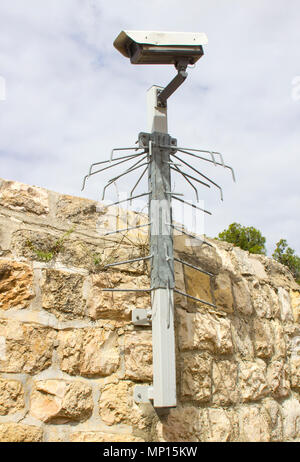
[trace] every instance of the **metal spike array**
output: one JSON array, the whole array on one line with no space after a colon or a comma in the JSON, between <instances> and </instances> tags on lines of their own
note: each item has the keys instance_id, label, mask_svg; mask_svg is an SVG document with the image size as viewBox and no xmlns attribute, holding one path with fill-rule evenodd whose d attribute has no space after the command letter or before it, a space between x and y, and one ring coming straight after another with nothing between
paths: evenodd
<instances>
[{"instance_id":1,"label":"metal spike array","mask_svg":"<svg viewBox=\"0 0 300 462\"><path fill-rule=\"evenodd\" d=\"M131 317L135 325L151 325L151 313L152 315L153 361L154 372L153 387L136 386L134 396L136 402L154 402L154 407L176 407L176 384L174 330L174 309L173 292L216 309L214 304L178 290L175 285L174 260L212 277L212 274L174 256L173 245L173 229L211 247L209 242L187 232L173 223L172 216L172 200L179 201L205 213L211 215L209 211L178 197L184 194L171 192L171 172L180 175L190 186L195 194L196 202L199 202L198 186L209 187L213 186L220 191L221 200L223 200L223 192L220 186L188 161L191 156L199 162L207 162L230 170L234 181L235 177L233 169L225 163L221 153L212 151L177 146L177 140L167 134L167 108L159 108L158 99L161 87L153 87L149 90L148 107L151 114L150 119L151 133L141 132L138 137L137 146L120 148L113 148L109 160L93 163L83 181L82 190L90 177L118 166L130 164L126 170L108 180L103 189L102 198L104 201L106 190L122 178L135 172L141 173L130 192L129 197L110 204L115 206L148 195L149 223L107 232L104 236L126 232L143 227L149 227L150 245L150 255L129 260L107 264L106 268L147 260L151 260L151 287L142 289L124 288L107 288L103 291L114 292L124 291L151 292L152 310L134 310ZM149 191L133 195L147 172L148 174ZM117 155L114 159L114 154L121 151L132 151L124 156ZM98 165L105 165L101 169L94 170Z\"/></svg>"}]
</instances>

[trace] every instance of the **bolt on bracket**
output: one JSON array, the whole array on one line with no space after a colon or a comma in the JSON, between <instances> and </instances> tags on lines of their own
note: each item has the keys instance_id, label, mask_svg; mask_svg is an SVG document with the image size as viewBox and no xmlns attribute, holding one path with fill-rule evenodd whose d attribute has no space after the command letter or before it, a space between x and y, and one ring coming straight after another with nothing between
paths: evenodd
<instances>
[{"instance_id":1,"label":"bolt on bracket","mask_svg":"<svg viewBox=\"0 0 300 462\"><path fill-rule=\"evenodd\" d=\"M136 309L132 310L132 323L137 326L151 326L152 322L152 311L149 307L149 309Z\"/></svg>"},{"instance_id":2,"label":"bolt on bracket","mask_svg":"<svg viewBox=\"0 0 300 462\"><path fill-rule=\"evenodd\" d=\"M134 401L137 403L152 403L154 396L153 390L153 386L141 385L136 385L134 389Z\"/></svg>"}]
</instances>

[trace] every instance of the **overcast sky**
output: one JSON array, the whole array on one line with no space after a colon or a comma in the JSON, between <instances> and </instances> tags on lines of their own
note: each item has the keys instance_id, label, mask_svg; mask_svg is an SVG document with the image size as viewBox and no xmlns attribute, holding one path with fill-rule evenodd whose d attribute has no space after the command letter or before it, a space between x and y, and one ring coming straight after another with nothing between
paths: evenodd
<instances>
[{"instance_id":1,"label":"overcast sky","mask_svg":"<svg viewBox=\"0 0 300 462\"><path fill-rule=\"evenodd\" d=\"M233 184L229 170L198 163L193 164L224 187L224 200L222 204L217 190L199 190L200 196L214 216L205 218L205 233L212 237L235 221L247 226L256 226L267 239L269 254L279 238L284 238L300 255L300 197L299 193L300 99L300 0L151 0L110 0L0 0L0 76L6 81L6 100L0 102L0 141L1 177L44 187L64 193L99 199L105 176L91 178L84 193L80 192L82 179L90 163L106 159L112 147L133 146L139 132L147 130L146 109L146 90L153 84L165 86L175 74L173 66L133 66L112 45L114 39L122 29L193 31L206 32L208 39L204 56L189 73L188 79L168 103L169 133L178 140L178 145L221 151L226 162L234 167L238 182ZM189 199L194 198L181 179L175 177L176 189L186 192ZM121 184L119 188L126 191L135 178L134 174L128 181Z\"/></svg>"}]
</instances>

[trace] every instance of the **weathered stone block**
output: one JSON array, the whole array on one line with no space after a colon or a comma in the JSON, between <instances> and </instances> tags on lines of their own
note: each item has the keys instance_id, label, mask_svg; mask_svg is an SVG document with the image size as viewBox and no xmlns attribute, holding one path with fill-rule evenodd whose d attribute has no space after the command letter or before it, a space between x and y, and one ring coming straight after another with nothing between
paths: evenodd
<instances>
[{"instance_id":1,"label":"weathered stone block","mask_svg":"<svg viewBox=\"0 0 300 462\"><path fill-rule=\"evenodd\" d=\"M277 442L282 441L283 437L283 421L282 417L281 408L279 404L274 400L270 398L267 398L264 403L263 406L268 422L268 427L269 425L270 431L271 441Z\"/></svg>"},{"instance_id":2,"label":"weathered stone block","mask_svg":"<svg viewBox=\"0 0 300 462\"><path fill-rule=\"evenodd\" d=\"M290 290L290 295L291 305L295 322L299 322L300 318L300 290L298 291L294 290Z\"/></svg>"},{"instance_id":3,"label":"weathered stone block","mask_svg":"<svg viewBox=\"0 0 300 462\"><path fill-rule=\"evenodd\" d=\"M210 303L214 303L213 302L211 287L211 278L207 275L185 265L184 270L184 277L185 281L186 293L192 296ZM203 306L207 305L188 299L188 304L190 305Z\"/></svg>"},{"instance_id":4,"label":"weathered stone block","mask_svg":"<svg viewBox=\"0 0 300 462\"><path fill-rule=\"evenodd\" d=\"M261 283L255 280L250 283L252 301L254 309L257 316L264 318L278 318L280 315L280 310L277 296L275 292L271 287L264 283Z\"/></svg>"},{"instance_id":5,"label":"weathered stone block","mask_svg":"<svg viewBox=\"0 0 300 462\"><path fill-rule=\"evenodd\" d=\"M85 312L85 301L83 297L83 289L84 277L81 275L53 269L43 269L42 290L42 307L56 315L60 319L72 319L84 316Z\"/></svg>"},{"instance_id":6,"label":"weathered stone block","mask_svg":"<svg viewBox=\"0 0 300 462\"><path fill-rule=\"evenodd\" d=\"M214 291L213 291L215 299L215 304L221 308L225 311L229 313L233 312L233 297L232 292L231 281L228 273L222 272L215 278L214 283Z\"/></svg>"},{"instance_id":7,"label":"weathered stone block","mask_svg":"<svg viewBox=\"0 0 300 462\"><path fill-rule=\"evenodd\" d=\"M293 314L290 297L289 292L281 287L279 287L278 290L278 295L280 310L281 316L281 320L284 322L293 321Z\"/></svg>"},{"instance_id":8,"label":"weathered stone block","mask_svg":"<svg viewBox=\"0 0 300 462\"><path fill-rule=\"evenodd\" d=\"M201 429L200 438L202 442L223 442L230 441L232 434L232 425L228 413L222 409L209 409L203 409L201 416Z\"/></svg>"},{"instance_id":9,"label":"weathered stone block","mask_svg":"<svg viewBox=\"0 0 300 462\"><path fill-rule=\"evenodd\" d=\"M244 279L242 279L233 283L233 290L234 302L236 310L240 313L244 315L251 315L253 310L252 303L249 290L247 283Z\"/></svg>"},{"instance_id":10,"label":"weathered stone block","mask_svg":"<svg viewBox=\"0 0 300 462\"><path fill-rule=\"evenodd\" d=\"M236 363L226 360L222 360L224 361L213 362L212 383L212 395L213 403L219 406L225 406L236 403L239 398L239 393L237 383L238 371Z\"/></svg>"},{"instance_id":11,"label":"weathered stone block","mask_svg":"<svg viewBox=\"0 0 300 462\"><path fill-rule=\"evenodd\" d=\"M149 429L152 423L154 415L153 408L149 405L137 405L133 400L133 384L128 381L120 381L118 384L112 383L106 385L101 389L101 393L99 401L99 410L100 416L104 422L106 424L110 426L122 423L133 426L141 430Z\"/></svg>"},{"instance_id":12,"label":"weathered stone block","mask_svg":"<svg viewBox=\"0 0 300 462\"><path fill-rule=\"evenodd\" d=\"M2 339L0 350L0 372L11 373L25 373L34 374L48 368L51 364L53 350L56 337L56 332L49 328L37 326L37 325L10 320L0 320L0 339Z\"/></svg>"},{"instance_id":13,"label":"weathered stone block","mask_svg":"<svg viewBox=\"0 0 300 462\"><path fill-rule=\"evenodd\" d=\"M152 368L152 331L137 331L139 332L130 333L125 335L125 346L124 350L125 366L125 378L140 381L151 381L153 373Z\"/></svg>"},{"instance_id":14,"label":"weathered stone block","mask_svg":"<svg viewBox=\"0 0 300 462\"><path fill-rule=\"evenodd\" d=\"M21 263L10 260L0 260L0 309L4 310L8 310L12 308L16 308L20 309L27 308L34 295L33 292L33 273L31 267L25 263Z\"/></svg>"},{"instance_id":15,"label":"weathered stone block","mask_svg":"<svg viewBox=\"0 0 300 462\"><path fill-rule=\"evenodd\" d=\"M70 421L85 421L91 416L93 408L92 391L90 387L85 383L79 381L69 382L62 380L51 380L37 381L31 395L30 406L30 414L34 417L44 422L61 423L66 423Z\"/></svg>"},{"instance_id":16,"label":"weathered stone block","mask_svg":"<svg viewBox=\"0 0 300 462\"><path fill-rule=\"evenodd\" d=\"M238 413L239 417L240 435L240 441L245 442L269 442L271 437L269 425L267 416L262 407L256 406L244 406L239 409Z\"/></svg>"},{"instance_id":17,"label":"weathered stone block","mask_svg":"<svg viewBox=\"0 0 300 462\"><path fill-rule=\"evenodd\" d=\"M58 333L58 357L61 370L71 375L94 376L106 376L111 374L117 370L120 359L120 355L118 347L117 333L113 331L106 331L101 328L93 328L89 329L77 329L62 331Z\"/></svg>"},{"instance_id":18,"label":"weathered stone block","mask_svg":"<svg viewBox=\"0 0 300 462\"><path fill-rule=\"evenodd\" d=\"M287 365L282 361L273 361L268 365L267 376L267 380L269 388L272 394L276 398L282 398L288 396L290 392L290 384Z\"/></svg>"},{"instance_id":19,"label":"weathered stone block","mask_svg":"<svg viewBox=\"0 0 300 462\"><path fill-rule=\"evenodd\" d=\"M3 181L0 190L0 201L1 205L10 209L40 215L48 214L49 210L48 192L44 189L38 187L26 185L15 181Z\"/></svg>"},{"instance_id":20,"label":"weathered stone block","mask_svg":"<svg viewBox=\"0 0 300 462\"><path fill-rule=\"evenodd\" d=\"M24 394L23 387L21 383L15 380L8 380L0 378L0 416L6 415L17 412L24 408L25 403L24 402Z\"/></svg>"},{"instance_id":21,"label":"weathered stone block","mask_svg":"<svg viewBox=\"0 0 300 462\"><path fill-rule=\"evenodd\" d=\"M239 386L242 400L245 402L250 401L255 401L260 399L264 397L268 394L268 388L266 380L266 364L261 360L259 359L255 361L244 361L239 363L239 373L238 371Z\"/></svg>"},{"instance_id":22,"label":"weathered stone block","mask_svg":"<svg viewBox=\"0 0 300 462\"><path fill-rule=\"evenodd\" d=\"M288 399L283 401L282 405L283 425L283 440L288 441L292 440L296 438L300 439L300 405L299 400L292 396Z\"/></svg>"},{"instance_id":23,"label":"weathered stone block","mask_svg":"<svg viewBox=\"0 0 300 462\"><path fill-rule=\"evenodd\" d=\"M148 277L144 276L137 277L129 276L120 272L109 273L111 272L103 272L98 274L92 275L92 285L87 306L89 316L94 319L122 319L129 320L131 316L131 311L136 308L150 308L150 294L146 292L105 292L101 289L108 288L129 288L140 289L149 288L150 285Z\"/></svg>"},{"instance_id":24,"label":"weathered stone block","mask_svg":"<svg viewBox=\"0 0 300 462\"><path fill-rule=\"evenodd\" d=\"M178 310L179 326L179 344L181 350L207 350L219 354L231 354L233 349L230 325L230 320L209 314L195 313L189 313L180 309Z\"/></svg>"},{"instance_id":25,"label":"weathered stone block","mask_svg":"<svg viewBox=\"0 0 300 462\"><path fill-rule=\"evenodd\" d=\"M41 442L43 437L43 433L42 429L35 426L32 426L14 423L4 423L0 425L0 442Z\"/></svg>"},{"instance_id":26,"label":"weathered stone block","mask_svg":"<svg viewBox=\"0 0 300 462\"><path fill-rule=\"evenodd\" d=\"M299 390L300 388L300 357L298 356L292 356L290 360L291 376L291 386Z\"/></svg>"},{"instance_id":27,"label":"weathered stone block","mask_svg":"<svg viewBox=\"0 0 300 462\"><path fill-rule=\"evenodd\" d=\"M265 320L255 318L253 322L254 342L255 354L260 358L269 358L273 355L273 350L274 340L270 322Z\"/></svg>"},{"instance_id":28,"label":"weathered stone block","mask_svg":"<svg viewBox=\"0 0 300 462\"><path fill-rule=\"evenodd\" d=\"M236 271L241 273L244 276L255 276L260 279L268 278L265 271L264 267L260 261L248 252L243 250L238 247L233 247L232 252L236 262Z\"/></svg>"},{"instance_id":29,"label":"weathered stone block","mask_svg":"<svg viewBox=\"0 0 300 462\"><path fill-rule=\"evenodd\" d=\"M100 212L100 207L97 208L97 202L92 200L76 197L65 195L60 195L57 200L56 209L56 214L57 218L63 221L68 221L70 222L95 228L97 222L101 215L103 215L104 211Z\"/></svg>"},{"instance_id":30,"label":"weathered stone block","mask_svg":"<svg viewBox=\"0 0 300 462\"><path fill-rule=\"evenodd\" d=\"M182 369L181 382L181 395L183 400L203 402L209 401L211 396L211 374L212 360L206 355L193 354L184 357Z\"/></svg>"},{"instance_id":31,"label":"weathered stone block","mask_svg":"<svg viewBox=\"0 0 300 462\"><path fill-rule=\"evenodd\" d=\"M189 406L183 407L179 405L175 408L171 409L167 416L162 418L157 427L157 431L158 441L165 442L196 442L200 441L201 422L200 417L201 412L198 408Z\"/></svg>"},{"instance_id":32,"label":"weathered stone block","mask_svg":"<svg viewBox=\"0 0 300 462\"><path fill-rule=\"evenodd\" d=\"M232 327L232 336L234 345L234 349L238 356L244 359L250 360L254 358L254 349L253 344L251 338L251 324L237 317L234 317L231 323Z\"/></svg>"}]
</instances>

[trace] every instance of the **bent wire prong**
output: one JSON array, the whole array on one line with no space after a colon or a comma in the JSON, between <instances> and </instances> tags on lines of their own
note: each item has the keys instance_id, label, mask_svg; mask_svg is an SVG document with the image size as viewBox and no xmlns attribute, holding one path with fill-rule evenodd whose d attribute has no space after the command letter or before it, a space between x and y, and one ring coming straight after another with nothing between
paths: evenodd
<instances>
[{"instance_id":1,"label":"bent wire prong","mask_svg":"<svg viewBox=\"0 0 300 462\"><path fill-rule=\"evenodd\" d=\"M128 170L116 177L110 180L103 189L102 200L104 200L105 194L106 189L113 183L118 179L125 175L134 171L137 169L141 168L142 166L150 164L148 163L150 162L145 162L147 163L142 164Z\"/></svg>"},{"instance_id":2,"label":"bent wire prong","mask_svg":"<svg viewBox=\"0 0 300 462\"><path fill-rule=\"evenodd\" d=\"M131 263L139 261L151 259L153 256L154 255L149 255L151 256L141 257L125 261L116 262L109 264L105 265L104 268L113 267L113 266L117 266L129 263Z\"/></svg>"},{"instance_id":3,"label":"bent wire prong","mask_svg":"<svg viewBox=\"0 0 300 462\"><path fill-rule=\"evenodd\" d=\"M181 295L194 300L202 303L212 307L216 308L218 307L214 304L203 300L196 297L190 295L178 290L179 289L173 289L174 291L175 292Z\"/></svg>"},{"instance_id":4,"label":"bent wire prong","mask_svg":"<svg viewBox=\"0 0 300 462\"><path fill-rule=\"evenodd\" d=\"M111 162L113 159L113 154L115 151L132 150L136 151L140 149L142 149L136 146L134 147L130 147L116 148L112 149L110 157Z\"/></svg>"},{"instance_id":5,"label":"bent wire prong","mask_svg":"<svg viewBox=\"0 0 300 462\"><path fill-rule=\"evenodd\" d=\"M204 178L220 190L221 198L222 202L223 200L223 191L221 187L216 183L205 175L203 174L195 168L185 161L180 158L174 154L171 155L176 158L178 160L182 162L191 169Z\"/></svg>"},{"instance_id":6,"label":"bent wire prong","mask_svg":"<svg viewBox=\"0 0 300 462\"><path fill-rule=\"evenodd\" d=\"M148 166L146 166L146 167L138 179L134 186L130 192L130 196L131 198L134 191L137 187L140 182L147 171L148 170ZM130 202L130 206L131 204L133 202Z\"/></svg>"},{"instance_id":7,"label":"bent wire prong","mask_svg":"<svg viewBox=\"0 0 300 462\"><path fill-rule=\"evenodd\" d=\"M125 156L118 157L114 159L113 158L113 162L124 159L128 158L132 158L137 157L145 153L147 151L143 150L141 153L129 154ZM92 163L89 170L89 175L91 172L93 167L97 165L100 165L106 163L110 163L112 162L109 158L109 160L100 161L98 162Z\"/></svg>"},{"instance_id":8,"label":"bent wire prong","mask_svg":"<svg viewBox=\"0 0 300 462\"><path fill-rule=\"evenodd\" d=\"M215 166L219 165L224 167L230 169L232 174L233 180L235 183L236 181L235 174L233 169L231 166L221 163L217 162L213 162L212 160L206 158L195 154L184 150L183 149L177 149L177 151L184 153L199 159L212 163L214 163ZM203 152L207 152L205 151L200 151Z\"/></svg>"},{"instance_id":9,"label":"bent wire prong","mask_svg":"<svg viewBox=\"0 0 300 462\"><path fill-rule=\"evenodd\" d=\"M119 165L125 162L127 162L133 159L138 156L142 155L145 151L144 152L137 155L131 156L125 156L128 157L120 161L98 170L91 172L91 170L92 166L91 167L88 175L85 176L83 181L82 190L83 191L85 187L86 182L89 177L101 172L109 169L115 167L113 166ZM110 161L103 161L101 163L107 163ZM93 164L91 165L96 165L97 164ZM100 164L100 163L101 162L97 163Z\"/></svg>"}]
</instances>

